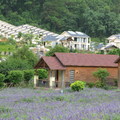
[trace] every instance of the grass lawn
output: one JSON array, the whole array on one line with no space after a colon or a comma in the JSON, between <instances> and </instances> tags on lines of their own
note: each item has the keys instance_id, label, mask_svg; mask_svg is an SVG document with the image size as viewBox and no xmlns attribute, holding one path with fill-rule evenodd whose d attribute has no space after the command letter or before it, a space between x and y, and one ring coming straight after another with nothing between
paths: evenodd
<instances>
[{"instance_id":1,"label":"grass lawn","mask_svg":"<svg viewBox=\"0 0 120 120\"><path fill-rule=\"evenodd\" d=\"M120 91L118 90L109 90L109 91L101 89L94 88L90 89L89 88L85 88L85 90L78 92L73 92L68 89L65 90L64 93L60 93L60 91L39 89L19 88L7 88L0 91L0 120L120 120Z\"/></svg>"}]
</instances>

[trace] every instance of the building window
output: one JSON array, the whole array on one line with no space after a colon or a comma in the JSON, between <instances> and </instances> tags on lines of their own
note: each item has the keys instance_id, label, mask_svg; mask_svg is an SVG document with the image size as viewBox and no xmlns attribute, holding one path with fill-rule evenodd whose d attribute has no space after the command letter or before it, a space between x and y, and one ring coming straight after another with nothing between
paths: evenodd
<instances>
[{"instance_id":1,"label":"building window","mask_svg":"<svg viewBox=\"0 0 120 120\"><path fill-rule=\"evenodd\" d=\"M74 41L77 41L77 37L76 38L75 36Z\"/></svg>"},{"instance_id":2,"label":"building window","mask_svg":"<svg viewBox=\"0 0 120 120\"><path fill-rule=\"evenodd\" d=\"M79 38L78 37L77 42L81 42L81 38Z\"/></svg>"},{"instance_id":3,"label":"building window","mask_svg":"<svg viewBox=\"0 0 120 120\"><path fill-rule=\"evenodd\" d=\"M74 81L75 74L75 70L70 70L69 74L70 78L70 83L73 83Z\"/></svg>"},{"instance_id":4,"label":"building window","mask_svg":"<svg viewBox=\"0 0 120 120\"><path fill-rule=\"evenodd\" d=\"M56 45L58 45L58 42L56 42Z\"/></svg>"},{"instance_id":5,"label":"building window","mask_svg":"<svg viewBox=\"0 0 120 120\"><path fill-rule=\"evenodd\" d=\"M83 42L85 43L86 42L86 38L83 38Z\"/></svg>"},{"instance_id":6,"label":"building window","mask_svg":"<svg viewBox=\"0 0 120 120\"><path fill-rule=\"evenodd\" d=\"M77 44L75 44L75 48L77 48Z\"/></svg>"},{"instance_id":7,"label":"building window","mask_svg":"<svg viewBox=\"0 0 120 120\"><path fill-rule=\"evenodd\" d=\"M82 49L86 49L86 45L81 45Z\"/></svg>"}]
</instances>

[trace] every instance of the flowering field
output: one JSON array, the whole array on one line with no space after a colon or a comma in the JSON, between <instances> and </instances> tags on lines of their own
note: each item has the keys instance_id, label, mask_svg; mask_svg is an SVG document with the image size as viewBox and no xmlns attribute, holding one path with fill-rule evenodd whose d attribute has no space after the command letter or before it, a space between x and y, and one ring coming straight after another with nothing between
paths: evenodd
<instances>
[{"instance_id":1,"label":"flowering field","mask_svg":"<svg viewBox=\"0 0 120 120\"><path fill-rule=\"evenodd\" d=\"M63 94L58 91L37 89L37 90L33 89L23 88L8 88L1 91L0 92L0 120L120 120L120 91L114 90L108 91L100 89L94 88L91 89L87 88L84 90L80 92L71 92L70 90L66 90Z\"/></svg>"}]
</instances>

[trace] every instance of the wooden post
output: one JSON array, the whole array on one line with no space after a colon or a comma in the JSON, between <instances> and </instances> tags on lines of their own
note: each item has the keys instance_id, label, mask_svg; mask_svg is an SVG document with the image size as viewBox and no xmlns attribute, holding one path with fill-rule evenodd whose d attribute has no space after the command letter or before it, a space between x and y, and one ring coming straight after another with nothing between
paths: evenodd
<instances>
[{"instance_id":1,"label":"wooden post","mask_svg":"<svg viewBox=\"0 0 120 120\"><path fill-rule=\"evenodd\" d=\"M62 79L61 83L62 81L61 88L61 92L62 94L65 87L64 75L64 71L62 71Z\"/></svg>"},{"instance_id":2,"label":"wooden post","mask_svg":"<svg viewBox=\"0 0 120 120\"><path fill-rule=\"evenodd\" d=\"M118 87L120 90L120 63L118 63Z\"/></svg>"},{"instance_id":3,"label":"wooden post","mask_svg":"<svg viewBox=\"0 0 120 120\"><path fill-rule=\"evenodd\" d=\"M38 75L35 75L34 78L34 88L38 87L37 86Z\"/></svg>"},{"instance_id":4,"label":"wooden post","mask_svg":"<svg viewBox=\"0 0 120 120\"><path fill-rule=\"evenodd\" d=\"M52 71L51 69L49 79L49 84L50 88L54 88L55 78L55 71Z\"/></svg>"}]
</instances>

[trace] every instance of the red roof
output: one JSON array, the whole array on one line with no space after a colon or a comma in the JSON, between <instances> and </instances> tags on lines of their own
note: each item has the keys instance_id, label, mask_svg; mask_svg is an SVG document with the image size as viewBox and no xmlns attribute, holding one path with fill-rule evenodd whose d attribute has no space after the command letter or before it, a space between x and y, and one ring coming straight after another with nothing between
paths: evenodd
<instances>
[{"instance_id":1,"label":"red roof","mask_svg":"<svg viewBox=\"0 0 120 120\"><path fill-rule=\"evenodd\" d=\"M118 57L117 55L110 55L94 54L89 54L73 53L55 53L55 57L57 57L57 60L58 58L60 62L65 66L91 66L95 67L93 66L97 67L95 66L100 67L117 67L117 64L114 63L115 61Z\"/></svg>"},{"instance_id":2,"label":"red roof","mask_svg":"<svg viewBox=\"0 0 120 120\"><path fill-rule=\"evenodd\" d=\"M115 61L115 63L119 63L120 61L120 55Z\"/></svg>"},{"instance_id":3,"label":"red roof","mask_svg":"<svg viewBox=\"0 0 120 120\"><path fill-rule=\"evenodd\" d=\"M43 57L42 57L45 62L51 70L65 70L65 68L59 61L56 57L49 57L45 56Z\"/></svg>"},{"instance_id":4,"label":"red roof","mask_svg":"<svg viewBox=\"0 0 120 120\"><path fill-rule=\"evenodd\" d=\"M89 54L73 53L55 53L54 57L45 56L43 57L42 58L35 67L36 69L41 67L41 68L45 66L42 66L42 59L46 65L47 63L47 67L48 65L49 69L54 70L65 70L67 66L71 66L76 67L76 66L95 67L116 67L119 65L115 64L115 60L119 58L119 56L115 55L110 55L94 54Z\"/></svg>"}]
</instances>

